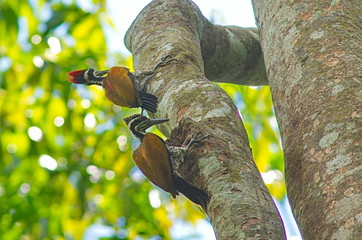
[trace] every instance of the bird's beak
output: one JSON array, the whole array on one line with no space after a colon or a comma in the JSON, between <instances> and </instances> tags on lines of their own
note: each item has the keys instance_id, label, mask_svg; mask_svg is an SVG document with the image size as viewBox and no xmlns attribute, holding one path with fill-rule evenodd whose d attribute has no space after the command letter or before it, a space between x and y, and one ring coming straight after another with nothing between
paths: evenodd
<instances>
[{"instance_id":1,"label":"bird's beak","mask_svg":"<svg viewBox=\"0 0 362 240\"><path fill-rule=\"evenodd\" d=\"M164 118L162 119L147 119L144 123L146 127L146 129L150 128L150 127L155 125L158 124L163 123L169 121L169 119Z\"/></svg>"}]
</instances>

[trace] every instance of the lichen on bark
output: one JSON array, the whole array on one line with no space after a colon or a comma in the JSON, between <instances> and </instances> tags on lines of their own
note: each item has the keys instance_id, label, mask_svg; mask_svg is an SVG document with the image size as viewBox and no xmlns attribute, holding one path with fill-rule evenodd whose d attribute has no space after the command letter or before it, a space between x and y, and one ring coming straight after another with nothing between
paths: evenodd
<instances>
[{"instance_id":1,"label":"lichen on bark","mask_svg":"<svg viewBox=\"0 0 362 240\"><path fill-rule=\"evenodd\" d=\"M354 1L341 1L331 6L331 1L277 1L270 5L267 1L253 1L260 28L262 46L275 109L281 132L285 155L285 171L289 198L304 239L343 239L358 239L362 234L362 223L359 219L361 208L362 191L361 176L362 154L360 144L361 127L360 120L361 116L362 44L362 5ZM345 192L350 193L346 197Z\"/></svg>"},{"instance_id":2,"label":"lichen on bark","mask_svg":"<svg viewBox=\"0 0 362 240\"><path fill-rule=\"evenodd\" d=\"M211 221L218 239L284 239L284 233L282 224L269 192L263 182L252 158L246 132L235 105L227 94L208 79L244 84L257 84L266 83L265 72L263 77L263 61L255 30L232 27L215 26L207 21L195 4L185 0L155 0L145 7L128 30L125 41L127 46L133 54L135 70L151 69L164 55L170 55L178 61L160 68L155 76L148 82L147 91L159 97L158 113L150 116L171 119L159 129L169 138L168 143L174 146L181 146L184 141L195 133L199 132L210 137L191 148L184 161L174 165L179 167L178 172L184 179L206 192L211 200L205 210ZM232 70L228 68L229 64L234 66ZM243 75L251 77L239 78ZM223 42L222 48L218 47Z\"/></svg>"}]
</instances>

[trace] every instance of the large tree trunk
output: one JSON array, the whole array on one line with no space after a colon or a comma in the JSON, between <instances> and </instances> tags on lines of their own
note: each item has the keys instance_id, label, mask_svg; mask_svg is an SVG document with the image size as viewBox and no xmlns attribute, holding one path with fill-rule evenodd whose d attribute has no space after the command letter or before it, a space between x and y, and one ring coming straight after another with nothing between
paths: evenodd
<instances>
[{"instance_id":1,"label":"large tree trunk","mask_svg":"<svg viewBox=\"0 0 362 240\"><path fill-rule=\"evenodd\" d=\"M210 136L194 147L176 170L182 177L208 194L210 200L205 211L211 220L218 239L284 239L284 234L281 222L268 190L263 183L253 160L244 127L235 105L225 92L210 82L205 76L216 81L237 81L244 84L250 84L250 79L260 84L266 84L263 61L255 30L247 30L239 28L215 26L208 22L194 4L185 0L154 0L139 15L126 34L126 44L133 54L135 70L150 70L166 54L180 61L171 63L159 69L155 77L148 82L147 91L159 97L159 109L155 117L166 117L170 120L161 131L167 136L174 145L179 145L187 138L198 131ZM233 65L231 72L229 64Z\"/></svg>"},{"instance_id":2,"label":"large tree trunk","mask_svg":"<svg viewBox=\"0 0 362 240\"><path fill-rule=\"evenodd\" d=\"M253 0L258 22L264 56L278 121L280 126L285 154L287 187L292 206L304 239L361 239L362 234L361 155L361 102L362 90L361 86L362 74L362 1L343 0L339 1L326 0L292 1L259 1Z\"/></svg>"}]
</instances>

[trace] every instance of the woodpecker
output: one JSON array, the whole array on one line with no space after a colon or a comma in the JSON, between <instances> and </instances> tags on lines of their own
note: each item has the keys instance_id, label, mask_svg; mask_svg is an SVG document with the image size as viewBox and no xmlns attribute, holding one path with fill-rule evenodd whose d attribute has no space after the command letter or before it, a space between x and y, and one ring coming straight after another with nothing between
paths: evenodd
<instances>
[{"instance_id":1,"label":"woodpecker","mask_svg":"<svg viewBox=\"0 0 362 240\"><path fill-rule=\"evenodd\" d=\"M154 125L169 121L169 119L150 119L140 114L135 114L124 119L127 125L135 137L139 139L141 143L139 147L133 152L133 160L142 172L151 182L165 191L169 192L174 199L180 192L193 202L202 206L205 210L208 199L207 194L201 190L188 183L174 172L172 162L172 156L165 142L157 135L149 132L145 132L148 128Z\"/></svg>"},{"instance_id":2,"label":"woodpecker","mask_svg":"<svg viewBox=\"0 0 362 240\"><path fill-rule=\"evenodd\" d=\"M144 109L154 113L157 111L158 98L151 94L145 92L146 84L155 74L157 69L173 61L178 61L177 59L173 59L170 55L163 56L160 62L156 65L152 71L143 71L139 74L137 76L130 72L128 68L124 67L112 67L110 70L98 71L92 68L74 71L68 73L68 81L72 83L90 85L102 85L106 92L106 97L115 104L123 107L134 108L141 107L141 115ZM139 83L135 80L143 79L142 86L141 89L137 83Z\"/></svg>"},{"instance_id":3,"label":"woodpecker","mask_svg":"<svg viewBox=\"0 0 362 240\"><path fill-rule=\"evenodd\" d=\"M143 113L144 109L154 113L157 111L157 107L158 101L157 97L153 95L140 90L136 83L135 76L130 72L128 68L122 67L113 67L108 70L102 71L97 71L92 68L81 70L73 71L68 73L68 81L72 83L90 85L98 85L102 86L105 90L106 97L112 102L117 105L124 107L133 108L141 107Z\"/></svg>"}]
</instances>

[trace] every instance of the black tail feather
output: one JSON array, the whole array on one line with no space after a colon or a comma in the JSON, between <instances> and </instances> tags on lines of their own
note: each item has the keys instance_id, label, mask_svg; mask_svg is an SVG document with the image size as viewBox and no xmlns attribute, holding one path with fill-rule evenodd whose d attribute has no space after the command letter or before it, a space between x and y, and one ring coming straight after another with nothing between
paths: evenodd
<instances>
[{"instance_id":1,"label":"black tail feather","mask_svg":"<svg viewBox=\"0 0 362 240\"><path fill-rule=\"evenodd\" d=\"M157 111L158 100L157 97L151 94L145 92L141 92L141 98L142 102L141 107L142 108L154 113Z\"/></svg>"},{"instance_id":2,"label":"black tail feather","mask_svg":"<svg viewBox=\"0 0 362 240\"><path fill-rule=\"evenodd\" d=\"M178 176L174 176L174 184L177 190L187 197L189 199L196 204L200 205L205 209L206 209L208 198L207 194L203 191L193 186L180 177Z\"/></svg>"},{"instance_id":3,"label":"black tail feather","mask_svg":"<svg viewBox=\"0 0 362 240\"><path fill-rule=\"evenodd\" d=\"M141 107L146 109L147 110L152 111L150 112L155 112L157 109L157 103L156 105L152 103L145 101L143 101Z\"/></svg>"}]
</instances>

